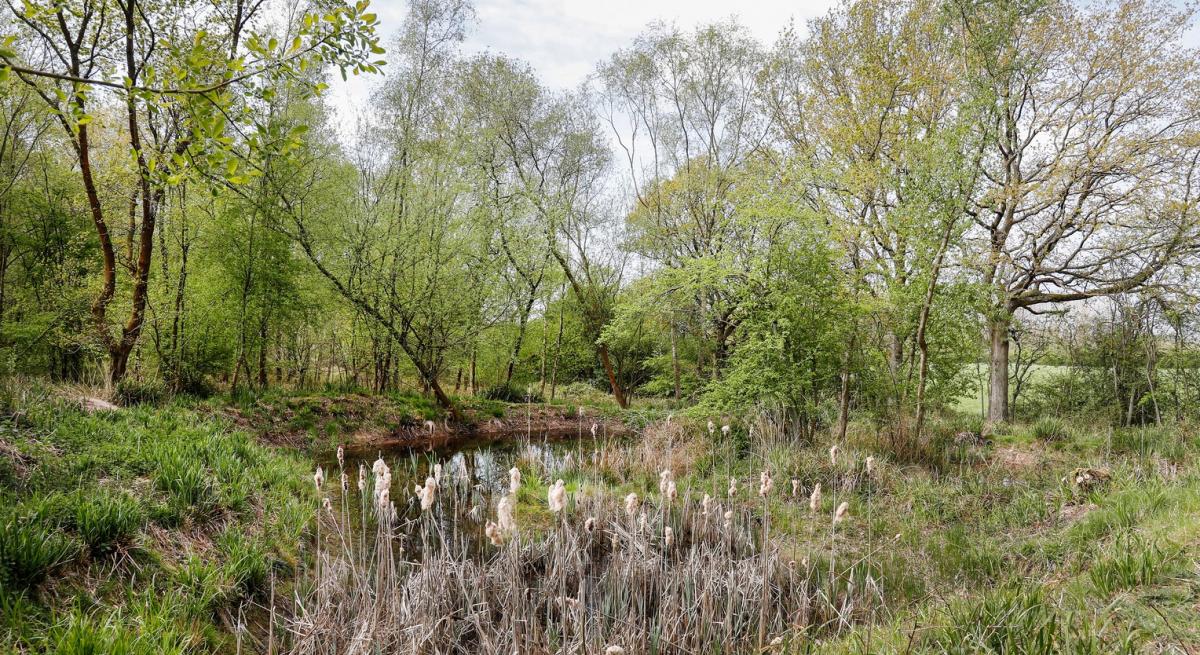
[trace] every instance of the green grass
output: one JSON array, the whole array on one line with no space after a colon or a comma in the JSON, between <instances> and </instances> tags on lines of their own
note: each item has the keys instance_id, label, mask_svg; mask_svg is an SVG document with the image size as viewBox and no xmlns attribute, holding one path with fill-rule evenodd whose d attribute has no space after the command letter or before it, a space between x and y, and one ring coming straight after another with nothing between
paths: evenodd
<instances>
[{"instance_id":1,"label":"green grass","mask_svg":"<svg viewBox=\"0 0 1200 655\"><path fill-rule=\"evenodd\" d=\"M7 465L0 490L0 642L22 653L200 653L229 651L234 638L217 618L266 593L272 573L285 582L300 562L301 539L314 509L308 463L301 456L265 449L247 434L181 405L151 406L148 402L115 412L84 413L76 403L47 391L7 389L0 390L0 457Z\"/></svg>"}]
</instances>

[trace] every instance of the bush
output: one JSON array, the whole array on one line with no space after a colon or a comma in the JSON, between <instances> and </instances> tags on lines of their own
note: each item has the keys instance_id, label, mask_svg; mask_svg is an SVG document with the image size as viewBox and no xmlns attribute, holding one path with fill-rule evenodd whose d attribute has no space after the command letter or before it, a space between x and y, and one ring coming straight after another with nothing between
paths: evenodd
<instances>
[{"instance_id":1,"label":"bush","mask_svg":"<svg viewBox=\"0 0 1200 655\"><path fill-rule=\"evenodd\" d=\"M33 588L42 582L49 574L75 557L78 551L76 544L60 534L58 530L41 523L25 522L11 516L0 523L0 583L26 589Z\"/></svg>"},{"instance_id":2,"label":"bush","mask_svg":"<svg viewBox=\"0 0 1200 655\"><path fill-rule=\"evenodd\" d=\"M511 403L542 403L544 399L538 391L532 387L525 389L521 389L511 384L500 384L486 389L479 395L483 400L500 401Z\"/></svg>"},{"instance_id":3,"label":"bush","mask_svg":"<svg viewBox=\"0 0 1200 655\"><path fill-rule=\"evenodd\" d=\"M102 554L110 552L119 545L129 542L141 528L146 518L139 501L125 493L102 493L98 495L81 496L75 509L75 526L81 538L93 554Z\"/></svg>"}]
</instances>

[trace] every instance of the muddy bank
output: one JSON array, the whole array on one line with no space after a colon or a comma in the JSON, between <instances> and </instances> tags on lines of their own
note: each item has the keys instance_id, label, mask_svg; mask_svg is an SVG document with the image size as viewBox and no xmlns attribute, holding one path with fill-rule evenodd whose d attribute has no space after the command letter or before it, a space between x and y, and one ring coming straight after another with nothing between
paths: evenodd
<instances>
[{"instance_id":1,"label":"muddy bank","mask_svg":"<svg viewBox=\"0 0 1200 655\"><path fill-rule=\"evenodd\" d=\"M415 406L412 399L360 394L337 396L291 396L257 400L250 406L220 408L220 413L240 428L257 435L260 440L275 445L299 449L322 450L340 444L351 450L418 448L433 450L533 436L544 438L590 437L593 424L598 437L622 435L629 431L619 420L590 415L578 416L569 408L557 406L493 405L462 408L463 421L455 423L445 418L425 419L436 414L434 408Z\"/></svg>"}]
</instances>

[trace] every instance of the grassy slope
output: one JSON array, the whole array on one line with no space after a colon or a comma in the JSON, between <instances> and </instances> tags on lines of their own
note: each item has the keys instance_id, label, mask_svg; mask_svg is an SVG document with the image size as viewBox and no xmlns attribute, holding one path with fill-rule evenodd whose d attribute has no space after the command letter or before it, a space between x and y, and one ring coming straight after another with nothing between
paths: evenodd
<instances>
[{"instance_id":1,"label":"grassy slope","mask_svg":"<svg viewBox=\"0 0 1200 655\"><path fill-rule=\"evenodd\" d=\"M957 426L941 425L934 440L908 452L906 462L887 456L888 446L872 431L861 430L831 463L825 445L752 449L739 459L719 447L678 447L674 457L657 458L648 451L640 463L612 466L595 475L568 476L568 489L598 485L617 498L631 491L647 497L657 495L656 467L671 466L692 498L707 492L724 499L730 473L739 479L739 495L749 508L762 508L753 490L764 464L775 472L778 490L770 502L771 529L795 560L811 559L824 571L831 551L829 517L840 502L849 501L852 519L837 528L838 575L879 586L883 605L872 624L840 630L811 625L789 642L785 652L848 653L1037 653L1200 652L1200 623L1196 611L1200 588L1200 473L1192 467L1200 447L1190 430L1144 429L1120 430L1071 428L1053 441L1035 438L1033 428L1005 428L992 443L960 446L949 441ZM1093 467L1110 471L1111 480L1084 491L1071 482L1075 468ZM544 511L544 492L533 482L520 498L527 521ZM825 493L818 514L808 509L808 490L819 481ZM873 453L879 461L875 476L865 476L865 457ZM799 497L790 497L790 477L803 482Z\"/></svg>"},{"instance_id":2,"label":"grassy slope","mask_svg":"<svg viewBox=\"0 0 1200 655\"><path fill-rule=\"evenodd\" d=\"M179 407L130 409L87 414L72 402L43 392L8 388L0 418L0 645L16 653L152 653L233 651L231 627L241 609L266 601L273 573L285 579L299 564L301 535L314 510L308 467L301 458L269 451L224 424Z\"/></svg>"}]
</instances>

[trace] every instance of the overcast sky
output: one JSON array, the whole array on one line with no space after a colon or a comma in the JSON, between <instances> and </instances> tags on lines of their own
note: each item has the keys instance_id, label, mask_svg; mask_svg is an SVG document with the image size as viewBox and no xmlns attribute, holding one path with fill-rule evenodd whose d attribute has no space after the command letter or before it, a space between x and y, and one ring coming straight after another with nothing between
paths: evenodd
<instances>
[{"instance_id":1,"label":"overcast sky","mask_svg":"<svg viewBox=\"0 0 1200 655\"><path fill-rule=\"evenodd\" d=\"M828 13L838 0L593 0L474 0L477 17L464 48L468 52L491 51L508 55L530 63L549 87L559 89L576 87L603 60L616 50L625 47L652 21L660 20L687 29L703 24L734 17L765 45L770 45L789 21L794 19L802 32L808 19ZM378 83L380 77L353 78L344 84L336 74L332 83L332 103L343 120L339 123L346 128L354 121L346 120L365 107L371 86ZM407 6L406 0L372 0L371 9L380 16L384 45L389 43L403 20ZM1186 39L1189 45L1200 44L1200 25L1193 28ZM1171 0L1181 6L1187 0Z\"/></svg>"},{"instance_id":2,"label":"overcast sky","mask_svg":"<svg viewBox=\"0 0 1200 655\"><path fill-rule=\"evenodd\" d=\"M545 84L553 88L572 88L580 84L599 62L616 50L626 46L652 21L659 20L686 28L734 17L765 45L771 43L792 17L801 28L808 19L828 12L837 0L796 1L754 0L475 0L477 19L465 45L466 52L494 51L527 61L537 70ZM334 75L332 102L339 112L363 107L370 88L379 79L353 79L347 84ZM385 44L389 42L403 20L407 5L406 0L373 0L370 8L380 16Z\"/></svg>"}]
</instances>

